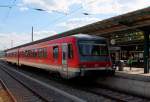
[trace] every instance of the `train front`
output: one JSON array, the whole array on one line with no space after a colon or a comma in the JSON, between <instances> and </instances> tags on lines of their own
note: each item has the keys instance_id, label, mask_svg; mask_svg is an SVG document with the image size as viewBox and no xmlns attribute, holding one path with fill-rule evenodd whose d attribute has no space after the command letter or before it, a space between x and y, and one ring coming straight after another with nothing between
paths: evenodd
<instances>
[{"instance_id":1,"label":"train front","mask_svg":"<svg viewBox=\"0 0 150 102\"><path fill-rule=\"evenodd\" d=\"M115 70L113 69L112 68L112 64L111 59L109 54L107 40L105 38L96 36L85 36L78 38L78 39L77 43L79 55L80 77L81 76L95 76L106 75L110 75L114 74Z\"/></svg>"}]
</instances>

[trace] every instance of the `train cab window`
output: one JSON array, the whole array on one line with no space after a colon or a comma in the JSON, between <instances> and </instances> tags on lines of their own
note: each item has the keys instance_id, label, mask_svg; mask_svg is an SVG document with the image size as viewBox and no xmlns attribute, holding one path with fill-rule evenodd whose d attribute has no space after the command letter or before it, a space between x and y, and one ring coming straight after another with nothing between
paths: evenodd
<instances>
[{"instance_id":1,"label":"train cab window","mask_svg":"<svg viewBox=\"0 0 150 102\"><path fill-rule=\"evenodd\" d=\"M58 59L58 46L54 46L53 49L53 57L54 59Z\"/></svg>"},{"instance_id":2,"label":"train cab window","mask_svg":"<svg viewBox=\"0 0 150 102\"><path fill-rule=\"evenodd\" d=\"M68 44L68 58L71 59L73 58L73 49L72 44Z\"/></svg>"}]
</instances>

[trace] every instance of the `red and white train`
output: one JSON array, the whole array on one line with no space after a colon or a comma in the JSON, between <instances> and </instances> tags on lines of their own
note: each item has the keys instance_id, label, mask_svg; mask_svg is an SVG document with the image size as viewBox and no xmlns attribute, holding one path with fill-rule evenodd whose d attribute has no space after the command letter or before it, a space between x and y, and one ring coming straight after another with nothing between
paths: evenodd
<instances>
[{"instance_id":1,"label":"red and white train","mask_svg":"<svg viewBox=\"0 0 150 102\"><path fill-rule=\"evenodd\" d=\"M112 64L111 59L109 54L107 40L103 37L87 35L83 34L76 34L78 35L73 35L54 39L44 40L33 42L13 48L6 50L6 61L9 62L14 63L18 65L25 65L34 67L48 70L52 71L59 72L62 77L67 78L81 77L82 76L94 75L102 73L111 74L115 72L116 71L112 68Z\"/></svg>"}]
</instances>

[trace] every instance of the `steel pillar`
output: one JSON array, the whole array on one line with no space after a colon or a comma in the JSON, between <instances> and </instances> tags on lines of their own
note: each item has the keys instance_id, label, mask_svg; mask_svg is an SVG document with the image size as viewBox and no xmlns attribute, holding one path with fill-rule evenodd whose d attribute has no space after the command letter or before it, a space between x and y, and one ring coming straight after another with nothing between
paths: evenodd
<instances>
[{"instance_id":1,"label":"steel pillar","mask_svg":"<svg viewBox=\"0 0 150 102\"><path fill-rule=\"evenodd\" d=\"M144 73L149 73L149 64L148 60L149 56L149 32L148 31L144 31Z\"/></svg>"}]
</instances>

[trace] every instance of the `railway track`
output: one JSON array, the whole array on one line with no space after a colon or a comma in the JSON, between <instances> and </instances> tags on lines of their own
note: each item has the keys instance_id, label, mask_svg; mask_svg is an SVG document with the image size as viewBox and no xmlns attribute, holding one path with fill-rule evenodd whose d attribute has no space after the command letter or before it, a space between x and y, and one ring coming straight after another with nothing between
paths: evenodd
<instances>
[{"instance_id":1,"label":"railway track","mask_svg":"<svg viewBox=\"0 0 150 102\"><path fill-rule=\"evenodd\" d=\"M0 102L17 102L13 95L12 94L7 87L4 82L0 79Z\"/></svg>"},{"instance_id":2,"label":"railway track","mask_svg":"<svg viewBox=\"0 0 150 102\"><path fill-rule=\"evenodd\" d=\"M108 88L102 85L98 84L94 82L88 83L91 81L86 81L86 83L80 81L78 82L70 82L72 83L65 82L65 84L69 84L68 85L74 88L76 88L80 90L86 91L86 92L94 94L98 96L102 96L112 100L116 102L150 102L150 99L149 99L142 97L133 95L129 93L120 92L120 91ZM76 84L79 83L81 84ZM63 81L62 83L64 83Z\"/></svg>"},{"instance_id":3,"label":"railway track","mask_svg":"<svg viewBox=\"0 0 150 102\"><path fill-rule=\"evenodd\" d=\"M142 98L141 98L134 96L122 93L118 92L108 89L106 89L98 87L96 88L97 87L93 88L94 87L90 88L82 88L82 90L84 90L88 92L90 92L97 95L106 97L110 99L114 100L118 102L150 102L150 100Z\"/></svg>"},{"instance_id":4,"label":"railway track","mask_svg":"<svg viewBox=\"0 0 150 102\"><path fill-rule=\"evenodd\" d=\"M148 99L141 98L131 95L130 95L123 93L113 90L112 90L98 86L97 84L95 85L96 84L91 84L87 86L86 85L88 84L77 84L77 82L71 82L59 80L58 82L64 85L61 86L65 85L63 84L67 85L69 87L71 87L75 89L81 90L86 92L89 93L96 95L100 97L102 97L102 96L111 100L113 100L109 102L150 102ZM33 77L37 78L34 76L33 74ZM55 81L54 79L53 81ZM60 102L62 102L61 100ZM104 102L103 100L102 102Z\"/></svg>"},{"instance_id":5,"label":"railway track","mask_svg":"<svg viewBox=\"0 0 150 102\"><path fill-rule=\"evenodd\" d=\"M15 98L16 98L17 102L86 102L86 101L79 98L75 96L68 94L67 93L49 85L44 84L37 80L31 79L33 78L28 77L24 74L22 74L14 70L10 70L5 66L1 64L0 72L0 76L4 81L8 87L13 93Z\"/></svg>"},{"instance_id":6,"label":"railway track","mask_svg":"<svg viewBox=\"0 0 150 102\"><path fill-rule=\"evenodd\" d=\"M23 84L14 79L10 76L8 74L7 75L5 71L2 71L0 68L0 76L5 84L12 93L14 96L16 101L17 100L19 102L28 102L26 101L31 102L36 101L43 102L43 99L41 99L36 95L34 95L36 94L30 91L26 88L25 88Z\"/></svg>"}]
</instances>

